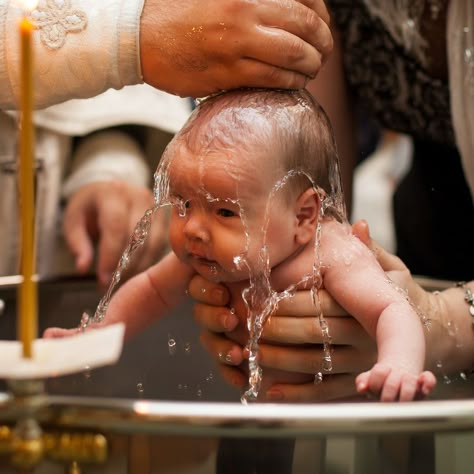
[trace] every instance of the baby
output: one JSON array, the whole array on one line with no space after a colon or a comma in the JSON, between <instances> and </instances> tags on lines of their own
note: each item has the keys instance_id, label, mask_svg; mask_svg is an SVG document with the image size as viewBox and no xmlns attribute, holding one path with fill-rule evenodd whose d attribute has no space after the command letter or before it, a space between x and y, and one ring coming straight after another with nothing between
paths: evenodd
<instances>
[{"instance_id":1,"label":"baby","mask_svg":"<svg viewBox=\"0 0 474 474\"><path fill-rule=\"evenodd\" d=\"M169 232L172 251L159 262L123 285L112 298L103 324L125 321L127 337L167 313L182 300L192 276L197 272L207 279L225 283L231 294L232 304L244 325L252 312L258 291L262 286L264 305L269 303L268 292L281 298L296 289L324 287L377 341L378 359L373 368L355 378L358 392L371 392L385 401L408 400L429 394L436 383L432 372L423 372L425 345L421 320L405 296L389 281L373 255L351 232L351 228L345 218L339 181L337 154L333 134L327 116L306 91L238 90L208 98L197 107L186 124L169 145L162 158L159 171L170 179L164 190L173 205ZM77 331L49 328L44 335L56 338Z\"/></svg>"}]
</instances>

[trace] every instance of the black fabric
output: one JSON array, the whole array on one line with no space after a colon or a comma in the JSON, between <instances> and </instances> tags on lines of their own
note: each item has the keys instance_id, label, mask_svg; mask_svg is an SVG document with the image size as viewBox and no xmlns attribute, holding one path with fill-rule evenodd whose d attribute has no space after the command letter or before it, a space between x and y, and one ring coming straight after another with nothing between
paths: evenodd
<instances>
[{"instance_id":1,"label":"black fabric","mask_svg":"<svg viewBox=\"0 0 474 474\"><path fill-rule=\"evenodd\" d=\"M474 208L468 187L464 177L458 152L454 148L430 142L414 141L414 156L412 168L400 184L394 196L394 207L397 247L397 253L414 274L454 280L472 280L474 265L474 255L472 247L474 232Z\"/></svg>"},{"instance_id":2,"label":"black fabric","mask_svg":"<svg viewBox=\"0 0 474 474\"><path fill-rule=\"evenodd\" d=\"M453 280L469 280L473 278L474 260L472 249L472 240L474 233L474 209L471 196L464 177L459 154L455 146L450 110L449 83L432 77L412 54L395 41L379 19L373 18L362 0L328 0L328 5L342 36L345 72L350 89L356 101L368 109L383 127L409 134L414 140L414 154L412 168L399 185L394 196L394 212L396 232L397 253L414 274Z\"/></svg>"},{"instance_id":3,"label":"black fabric","mask_svg":"<svg viewBox=\"0 0 474 474\"><path fill-rule=\"evenodd\" d=\"M258 439L222 438L219 443L216 465L216 474L292 474L292 470L294 447L294 440L277 438L273 439Z\"/></svg>"},{"instance_id":4,"label":"black fabric","mask_svg":"<svg viewBox=\"0 0 474 474\"><path fill-rule=\"evenodd\" d=\"M417 139L430 140L454 146L454 134L451 121L449 87L447 82L431 76L418 60L393 39L380 20L371 16L362 0L328 0L328 6L342 37L345 72L349 86L358 103L371 112L381 125L387 128L409 134Z\"/></svg>"}]
</instances>

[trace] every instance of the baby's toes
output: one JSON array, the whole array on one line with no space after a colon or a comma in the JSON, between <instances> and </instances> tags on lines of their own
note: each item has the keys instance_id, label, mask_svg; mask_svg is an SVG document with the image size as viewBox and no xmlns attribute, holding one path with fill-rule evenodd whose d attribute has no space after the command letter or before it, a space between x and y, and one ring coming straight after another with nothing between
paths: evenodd
<instances>
[{"instance_id":1,"label":"baby's toes","mask_svg":"<svg viewBox=\"0 0 474 474\"><path fill-rule=\"evenodd\" d=\"M43 338L61 338L71 336L78 333L77 329L67 329L55 327L51 327L46 329L43 334Z\"/></svg>"}]
</instances>

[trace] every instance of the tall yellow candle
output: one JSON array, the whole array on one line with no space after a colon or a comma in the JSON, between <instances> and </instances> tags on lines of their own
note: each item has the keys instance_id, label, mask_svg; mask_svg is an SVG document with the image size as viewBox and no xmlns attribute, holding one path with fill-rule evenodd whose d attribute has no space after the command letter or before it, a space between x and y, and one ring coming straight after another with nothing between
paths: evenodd
<instances>
[{"instance_id":1,"label":"tall yellow candle","mask_svg":"<svg viewBox=\"0 0 474 474\"><path fill-rule=\"evenodd\" d=\"M32 116L33 112L33 65L32 34L35 28L27 17L23 17L19 24L21 57L20 70L20 113L19 158L19 205L21 246L20 247L20 269L23 280L19 287L18 294L18 337L22 343L24 358L32 358L32 344L37 335L37 307L38 303L37 284L35 277L36 258L35 245L35 169L34 144L35 140Z\"/></svg>"}]
</instances>

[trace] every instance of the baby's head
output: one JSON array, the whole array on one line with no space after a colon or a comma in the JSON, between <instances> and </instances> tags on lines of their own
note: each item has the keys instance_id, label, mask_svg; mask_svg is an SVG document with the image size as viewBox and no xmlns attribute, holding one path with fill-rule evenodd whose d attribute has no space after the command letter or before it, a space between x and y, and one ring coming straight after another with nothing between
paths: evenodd
<instances>
[{"instance_id":1,"label":"baby's head","mask_svg":"<svg viewBox=\"0 0 474 474\"><path fill-rule=\"evenodd\" d=\"M208 98L197 107L186 124L169 145L162 159L161 167L169 171L170 193L173 202L178 203L179 210L173 209L170 228L170 241L174 251L181 259L192 264L203 276L222 280L241 279L245 273L237 268L236 262L244 254L248 267L256 268L263 246L269 251L270 267L276 266L313 238L317 220L326 207L334 208L342 197L340 189L336 146L327 116L306 91L250 90L236 90Z\"/></svg>"},{"instance_id":2,"label":"baby's head","mask_svg":"<svg viewBox=\"0 0 474 474\"><path fill-rule=\"evenodd\" d=\"M219 152L234 151L254 157L258 156L259 164L266 177L271 177L274 185L291 172L294 178L289 179L285 188L292 195L314 185L324 191L327 196L332 196L341 192L340 188L336 145L331 125L325 112L306 90L242 89L223 93L206 99L196 109L186 124L173 141L173 146L185 145L193 155L202 157L212 151Z\"/></svg>"}]
</instances>

